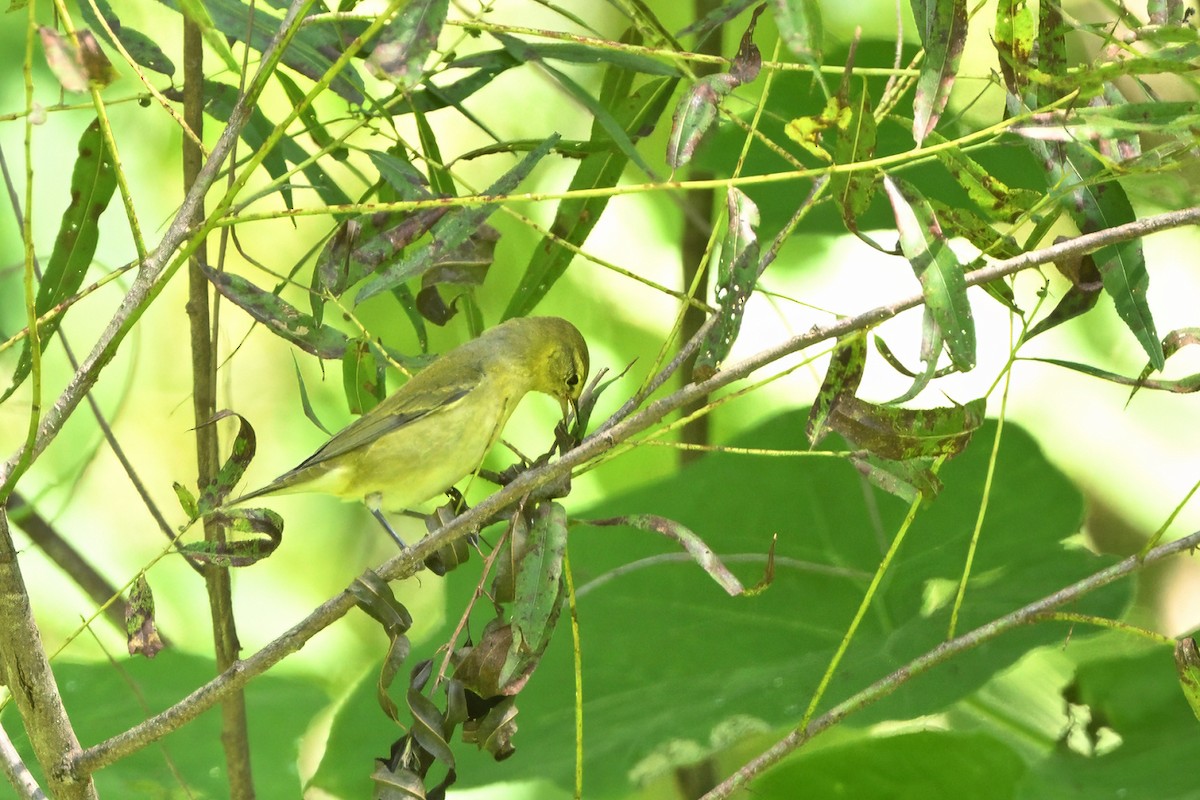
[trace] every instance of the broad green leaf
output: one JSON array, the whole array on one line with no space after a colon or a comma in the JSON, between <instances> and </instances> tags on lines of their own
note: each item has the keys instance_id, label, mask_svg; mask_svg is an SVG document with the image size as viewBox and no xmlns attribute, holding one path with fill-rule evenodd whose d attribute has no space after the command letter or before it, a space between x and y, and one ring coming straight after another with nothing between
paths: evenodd
<instances>
[{"instance_id":1,"label":"broad green leaf","mask_svg":"<svg viewBox=\"0 0 1200 800\"><path fill-rule=\"evenodd\" d=\"M98 121L93 119L80 137L69 189L70 201L63 215L53 249L38 287L34 305L37 316L41 317L72 298L81 286L95 254L99 235L98 221L110 202L117 185L113 162L105 144ZM0 403L8 398L27 378L32 367L31 341L26 337L14 372L11 386L0 398ZM38 328L39 346L43 351L61 323L65 310L49 319Z\"/></svg>"},{"instance_id":2,"label":"broad green leaf","mask_svg":"<svg viewBox=\"0 0 1200 800\"><path fill-rule=\"evenodd\" d=\"M378 78L393 81L403 92L418 84L424 76L424 65L430 54L437 45L438 37L446 20L449 0L411 0L381 31L367 62L368 66Z\"/></svg>"},{"instance_id":3,"label":"broad green leaf","mask_svg":"<svg viewBox=\"0 0 1200 800\"><path fill-rule=\"evenodd\" d=\"M811 447L815 448L828 433L827 422L833 407L842 397L852 397L857 392L865 367L867 352L867 330L860 330L839 338L833 351L830 363L807 420L805 430Z\"/></svg>"},{"instance_id":4,"label":"broad green leaf","mask_svg":"<svg viewBox=\"0 0 1200 800\"><path fill-rule=\"evenodd\" d=\"M193 656L170 647L153 659L117 659L118 669L108 659L74 662L67 658L55 660L54 669L65 704L72 710L71 723L81 741L99 743L144 722L148 715L167 708L213 679L219 671L212 659ZM104 798L228 797L230 789L225 768L213 769L224 761L221 714L208 712L162 738L154 746L135 750L94 775L97 795ZM303 792L297 764L305 735L328 708L332 700L327 676L307 676L294 672L284 677L273 670L250 681L244 688L248 719L270 721L270 725L248 725L249 746L257 769L270 770L270 778L255 782L257 800L296 800ZM40 771L12 702L4 712L3 724L26 763L41 779ZM353 762L365 774L371 769L369 756L363 763Z\"/></svg>"},{"instance_id":5,"label":"broad green leaf","mask_svg":"<svg viewBox=\"0 0 1200 800\"><path fill-rule=\"evenodd\" d=\"M997 51L1000 70L1009 92L1020 95L1027 81L1025 71L1031 59L1036 28L1032 10L1028 4L1028 0L999 0L996 11L996 19L992 40Z\"/></svg>"},{"instance_id":6,"label":"broad green leaf","mask_svg":"<svg viewBox=\"0 0 1200 800\"><path fill-rule=\"evenodd\" d=\"M629 72L610 68L606 74L600 102L613 104L613 115L633 140L653 131L677 83L676 79L661 78L649 81L630 94L632 76ZM535 249L504 314L505 319L529 314L566 270L576 253L572 250L550 240ZM620 150L609 146L607 134L598 122L593 122L589 143L599 145L598 151L583 158L572 179L568 191L614 186L629 162ZM566 243L581 248L605 210L610 197L601 196L586 198L569 198L561 200L550 230Z\"/></svg>"},{"instance_id":7,"label":"broad green leaf","mask_svg":"<svg viewBox=\"0 0 1200 800\"><path fill-rule=\"evenodd\" d=\"M974 323L962 266L947 244L936 216L930 206L915 188L888 175L884 180L884 186L892 206L900 239L900 246L921 284L925 301L953 363L963 372L974 368L976 347Z\"/></svg>"},{"instance_id":8,"label":"broad green leaf","mask_svg":"<svg viewBox=\"0 0 1200 800\"><path fill-rule=\"evenodd\" d=\"M309 353L325 359L342 358L349 343L348 336L332 327L316 324L312 317L303 313L277 295L263 290L243 277L227 272L219 272L203 266L206 275L220 293L255 319L265 324L269 330Z\"/></svg>"},{"instance_id":9,"label":"broad green leaf","mask_svg":"<svg viewBox=\"0 0 1200 800\"><path fill-rule=\"evenodd\" d=\"M586 798L626 797L682 744L721 748L738 742L742 734L795 727L859 603L888 539L907 512L907 505L878 492L865 499L862 481L851 467L828 458L769 459L722 453L704 457L678 475L608 499L600 508L579 511L583 519L650 511L688 527L722 558L736 554L746 563L728 562L739 577L760 575L771 535L779 532L777 575L769 590L750 598L731 598L672 544L627 528L572 528L570 544L583 648ZM973 575L959 626L967 631L1114 562L1062 543L1080 529L1083 500L1060 473L1047 463L1028 434L1006 423ZM939 473L947 488L916 520L819 711L823 711L944 641L951 604L933 602L929 584L958 578L979 510L979 489L987 475L990 448L976 447L947 462ZM504 765L506 779L545 779L569 788L575 774L572 639L561 626L522 694L515 753ZM1001 673L1038 644L1077 646L1089 637L1083 627L1049 624L1020 628L965 654L845 721L851 726L937 714ZM336 772L342 796L358 796L353 752L373 752L396 735L374 708L374 682L369 678L337 712L321 771L327 780ZM728 443L733 446L804 449L802 412L778 418ZM1114 585L1082 599L1075 613L1119 615L1130 595L1128 586ZM456 749L462 789L494 781L492 759ZM473 597L478 578L460 570L445 579L453 607ZM446 634L432 634L428 652L445 641ZM1184 706L1172 677L1165 688Z\"/></svg>"},{"instance_id":10,"label":"broad green leaf","mask_svg":"<svg viewBox=\"0 0 1200 800\"><path fill-rule=\"evenodd\" d=\"M730 351L740 329L746 303L757 285L760 264L758 234L759 214L757 206L743 191L731 187L727 192L727 229L721 249L715 293L717 307L717 321L710 328L698 352L693 370L693 379L699 381L705 380L714 375Z\"/></svg>"},{"instance_id":11,"label":"broad green leaf","mask_svg":"<svg viewBox=\"0 0 1200 800\"><path fill-rule=\"evenodd\" d=\"M526 155L520 162L491 185L481 196L493 199L480 205L459 207L449 212L431 228L432 240L375 276L359 292L354 300L358 304L411 278L419 276L437 264L439 257L456 248L469 238L494 210L497 202L515 190L518 184L527 177L558 140L557 134L547 138L539 148Z\"/></svg>"},{"instance_id":12,"label":"broad green leaf","mask_svg":"<svg viewBox=\"0 0 1200 800\"><path fill-rule=\"evenodd\" d=\"M922 40L926 53L921 65L914 98L913 127L916 146L920 147L929 133L933 130L946 104L956 77L968 30L967 7L966 0L913 0L914 14L922 33Z\"/></svg>"},{"instance_id":13,"label":"broad green leaf","mask_svg":"<svg viewBox=\"0 0 1200 800\"><path fill-rule=\"evenodd\" d=\"M94 0L94 5L132 59L141 66L164 75L171 76L175 74L175 66L154 40L137 30L123 24L107 0ZM84 2L77 5L78 11L87 26L109 40L108 33L93 9L93 2Z\"/></svg>"},{"instance_id":14,"label":"broad green leaf","mask_svg":"<svg viewBox=\"0 0 1200 800\"><path fill-rule=\"evenodd\" d=\"M868 402L853 396L842 396L832 407L828 421L828 426L854 444L884 458L895 460L957 455L961 453L983 421L985 401L980 399L952 407L921 409L908 409Z\"/></svg>"},{"instance_id":15,"label":"broad green leaf","mask_svg":"<svg viewBox=\"0 0 1200 800\"><path fill-rule=\"evenodd\" d=\"M819 0L772 0L772 8L781 39L794 55L815 61L819 61L822 55L823 27Z\"/></svg>"}]
</instances>

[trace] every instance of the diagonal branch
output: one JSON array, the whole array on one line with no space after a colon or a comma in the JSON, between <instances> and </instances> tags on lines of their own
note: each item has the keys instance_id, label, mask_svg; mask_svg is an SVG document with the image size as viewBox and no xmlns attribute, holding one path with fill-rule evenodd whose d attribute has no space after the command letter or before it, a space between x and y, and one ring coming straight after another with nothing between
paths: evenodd
<instances>
[{"instance_id":1,"label":"diagonal branch","mask_svg":"<svg viewBox=\"0 0 1200 800\"><path fill-rule=\"evenodd\" d=\"M136 276L117 310L104 329L92 350L82 362L63 392L47 410L24 463L20 463L25 451L19 451L0 466L0 503L8 497L19 477L56 436L67 419L95 384L101 371L115 355L118 347L146 307L164 287L162 279L181 263L177 251L186 244L193 233L191 221L203 208L203 199L218 175L249 117L250 113L282 54L282 46L297 25L301 14L315 0L293 0L278 29L263 52L259 69L245 94L239 98L230 115L229 121L159 244L140 265Z\"/></svg>"},{"instance_id":2,"label":"diagonal branch","mask_svg":"<svg viewBox=\"0 0 1200 800\"><path fill-rule=\"evenodd\" d=\"M512 482L382 565L376 572L388 581L409 577L421 569L424 560L434 552L477 530L483 523L523 497L555 481L619 443L644 430L688 402L741 379L760 368L794 352L856 330L868 328L922 303L922 295L915 295L803 333L730 366L705 382L690 384L611 427L602 427L577 447L551 463L524 472ZM308 640L350 611L356 605L351 593L345 591L328 600L300 622L253 655L241 661L160 714L119 735L85 750L72 763L74 774L88 774L123 757L183 726L254 677L303 647ZM966 275L968 284L977 285L1068 256L1081 255L1108 244L1138 238L1154 232L1200 222L1200 206L1147 218L1096 233L1089 234L978 269ZM1063 591L1088 591L1176 553L1200 541L1200 534L1149 551L1143 563L1130 558L1092 578L1102 582L1084 587L1080 584Z\"/></svg>"}]
</instances>

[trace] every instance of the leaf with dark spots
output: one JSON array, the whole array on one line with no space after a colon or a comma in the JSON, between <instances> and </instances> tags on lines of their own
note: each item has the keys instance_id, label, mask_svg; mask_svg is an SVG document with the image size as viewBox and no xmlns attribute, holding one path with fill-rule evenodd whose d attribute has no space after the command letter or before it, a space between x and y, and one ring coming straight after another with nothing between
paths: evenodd
<instances>
[{"instance_id":1,"label":"leaf with dark spots","mask_svg":"<svg viewBox=\"0 0 1200 800\"><path fill-rule=\"evenodd\" d=\"M265 324L269 330L309 353L325 359L342 358L349 341L347 336L334 328L316 323L313 317L303 313L277 295L263 290L241 276L226 272L218 272L202 264L201 269L220 293L255 319Z\"/></svg>"},{"instance_id":2,"label":"leaf with dark spots","mask_svg":"<svg viewBox=\"0 0 1200 800\"><path fill-rule=\"evenodd\" d=\"M499 178L480 196L489 200L477 206L461 206L447 212L431 229L432 240L379 273L360 290L354 300L358 304L411 278L419 276L438 264L441 258L453 251L477 231L494 210L497 204L516 189L517 185L528 176L559 140L559 136L555 134L543 141L539 147L529 153L514 167Z\"/></svg>"},{"instance_id":3,"label":"leaf with dark spots","mask_svg":"<svg viewBox=\"0 0 1200 800\"><path fill-rule=\"evenodd\" d=\"M1020 95L1028 81L1025 71L1031 59L1035 30L1035 21L1027 0L999 0L992 40L997 52L1000 71L1009 92Z\"/></svg>"},{"instance_id":4,"label":"leaf with dark spots","mask_svg":"<svg viewBox=\"0 0 1200 800\"><path fill-rule=\"evenodd\" d=\"M448 0L411 0L383 29L367 60L368 66L377 77L391 81L403 90L413 87L422 80L424 63L436 46L442 28L445 23L448 9Z\"/></svg>"},{"instance_id":5,"label":"leaf with dark spots","mask_svg":"<svg viewBox=\"0 0 1200 800\"><path fill-rule=\"evenodd\" d=\"M953 362L962 372L974 368L976 353L975 327L962 265L949 247L933 209L914 187L888 175L884 180L884 186L892 206L900 239L900 246L921 284L926 306ZM932 359L936 362L937 352L932 352Z\"/></svg>"},{"instance_id":6,"label":"leaf with dark spots","mask_svg":"<svg viewBox=\"0 0 1200 800\"><path fill-rule=\"evenodd\" d=\"M741 327L745 306L756 286L759 270L759 244L756 230L759 223L759 210L751 199L739 189L731 188L727 190L727 230L721 250L716 286L717 320L709 329L697 355L692 377L698 381L706 380L714 374L729 353Z\"/></svg>"},{"instance_id":7,"label":"leaf with dark spots","mask_svg":"<svg viewBox=\"0 0 1200 800\"><path fill-rule=\"evenodd\" d=\"M250 566L269 556L281 543L284 524L282 517L272 510L264 508L224 508L205 514L206 518L226 528L231 537L223 542L196 542L179 545L179 552L199 562L229 567L241 567Z\"/></svg>"},{"instance_id":8,"label":"leaf with dark spots","mask_svg":"<svg viewBox=\"0 0 1200 800\"><path fill-rule=\"evenodd\" d=\"M837 96L838 104L849 112L837 114L836 124L826 136L835 138L831 146L827 145L835 165L848 165L872 159L876 151L877 131L867 81L855 78L847 73ZM877 173L873 170L857 170L848 172L835 172L830 177L831 192L848 230L855 233L858 229L857 219L868 211L877 183Z\"/></svg>"},{"instance_id":9,"label":"leaf with dark spots","mask_svg":"<svg viewBox=\"0 0 1200 800\"><path fill-rule=\"evenodd\" d=\"M666 158L668 165L674 169L689 163L699 144L716 119L720 102L736 87L755 78L761 66L761 55L752 37L761 6L754 13L741 41L738 52L728 72L705 76L693 84L677 104L673 116Z\"/></svg>"},{"instance_id":10,"label":"leaf with dark spots","mask_svg":"<svg viewBox=\"0 0 1200 800\"><path fill-rule=\"evenodd\" d=\"M835 403L829 415L829 426L855 445L884 458L900 461L911 459L955 455L963 450L974 432L983 423L985 404L983 398L949 408L907 409L867 402L852 396L844 396Z\"/></svg>"},{"instance_id":11,"label":"leaf with dark spots","mask_svg":"<svg viewBox=\"0 0 1200 800\"><path fill-rule=\"evenodd\" d=\"M867 352L867 330L861 330L846 335L838 339L832 354L829 366L809 414L806 425L806 433L811 447L816 447L828 432L827 424L831 411L840 398L853 396L859 387L865 367Z\"/></svg>"},{"instance_id":12,"label":"leaf with dark spots","mask_svg":"<svg viewBox=\"0 0 1200 800\"><path fill-rule=\"evenodd\" d=\"M913 123L914 139L918 148L934 128L947 102L956 77L968 30L966 0L914 0L914 13L917 19L926 53L920 69L914 100ZM925 13L917 13L920 5ZM923 28L920 23L923 18L925 23Z\"/></svg>"},{"instance_id":13,"label":"leaf with dark spots","mask_svg":"<svg viewBox=\"0 0 1200 800\"><path fill-rule=\"evenodd\" d=\"M108 206L117 185L113 161L104 142L98 120L92 120L80 138L70 183L70 202L62 217L52 252L37 290L34 306L38 318L67 302L77 293L90 267L97 247L99 235L99 219ZM26 337L14 372L11 386L0 398L0 402L6 400L27 378L32 367L31 341ZM38 329L39 348L43 351L61 323L62 313L43 322Z\"/></svg>"},{"instance_id":14,"label":"leaf with dark spots","mask_svg":"<svg viewBox=\"0 0 1200 800\"><path fill-rule=\"evenodd\" d=\"M130 588L125 608L125 615L128 655L142 655L148 658L153 658L164 648L164 644L157 630L155 620L155 605L152 591L144 573L140 573Z\"/></svg>"},{"instance_id":15,"label":"leaf with dark spots","mask_svg":"<svg viewBox=\"0 0 1200 800\"><path fill-rule=\"evenodd\" d=\"M174 75L176 70L173 63L162 50L154 39L122 23L107 0L95 0L78 4L77 8L82 19L89 28L96 31L108 41L112 41L105 27L101 22L101 17L135 63L141 66L169 77ZM93 5L99 12L99 17L93 9Z\"/></svg>"},{"instance_id":16,"label":"leaf with dark spots","mask_svg":"<svg viewBox=\"0 0 1200 800\"><path fill-rule=\"evenodd\" d=\"M206 514L222 505L241 480L246 469L256 454L256 436L253 426L242 416L229 410L222 410L202 424L211 425L228 418L237 418L238 427L231 446L230 456L222 465L213 479L207 486L201 487L201 494L196 504L200 515Z\"/></svg>"}]
</instances>

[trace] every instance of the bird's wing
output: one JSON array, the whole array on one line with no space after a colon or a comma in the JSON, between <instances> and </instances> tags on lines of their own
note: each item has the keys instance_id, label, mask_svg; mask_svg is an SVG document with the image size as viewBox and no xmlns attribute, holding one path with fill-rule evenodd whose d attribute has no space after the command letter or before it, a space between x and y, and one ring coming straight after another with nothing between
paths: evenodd
<instances>
[{"instance_id":1,"label":"bird's wing","mask_svg":"<svg viewBox=\"0 0 1200 800\"><path fill-rule=\"evenodd\" d=\"M469 394L480 386L482 373L474 371L463 377L470 378L450 384L442 383L434 388L417 392L400 392L390 397L333 436L327 443L290 472L294 473L327 461L374 442L380 438L416 421L461 402Z\"/></svg>"}]
</instances>

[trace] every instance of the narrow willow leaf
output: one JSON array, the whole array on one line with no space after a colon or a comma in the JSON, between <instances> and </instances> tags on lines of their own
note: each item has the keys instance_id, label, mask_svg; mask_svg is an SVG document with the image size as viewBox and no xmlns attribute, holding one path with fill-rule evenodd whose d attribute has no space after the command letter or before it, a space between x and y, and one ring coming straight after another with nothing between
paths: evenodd
<instances>
[{"instance_id":1,"label":"narrow willow leaf","mask_svg":"<svg viewBox=\"0 0 1200 800\"><path fill-rule=\"evenodd\" d=\"M832 148L833 163L842 166L869 160L875 156L877 132L867 81L847 75L837 98L848 110L849 114L839 114L836 127L836 140ZM874 171L857 170L850 172L835 172L830 176L831 192L848 230L854 232L858 230L857 219L867 211L875 192L877 176Z\"/></svg>"},{"instance_id":2,"label":"narrow willow leaf","mask_svg":"<svg viewBox=\"0 0 1200 800\"><path fill-rule=\"evenodd\" d=\"M178 482L173 482L173 489L176 496L186 517L189 521L197 519L200 515L197 500L194 494L185 486Z\"/></svg>"},{"instance_id":3,"label":"narrow willow leaf","mask_svg":"<svg viewBox=\"0 0 1200 800\"><path fill-rule=\"evenodd\" d=\"M962 266L947 244L935 214L930 206L915 188L888 175L884 180L884 187L891 202L899 234L901 248L912 267L921 284L925 302L942 337L952 361L960 370L967 371L974 367L976 350L975 329Z\"/></svg>"},{"instance_id":4,"label":"narrow willow leaf","mask_svg":"<svg viewBox=\"0 0 1200 800\"><path fill-rule=\"evenodd\" d=\"M40 317L74 296L81 286L97 248L99 233L98 221L110 202L117 185L112 159L105 145L98 121L94 119L81 135L69 187L70 201L63 215L53 248L35 298L35 313ZM3 403L27 377L32 367L32 353L30 340L26 338L13 375L12 385L0 398ZM39 346L43 350L61 323L62 315L49 319L39 327Z\"/></svg>"},{"instance_id":5,"label":"narrow willow leaf","mask_svg":"<svg viewBox=\"0 0 1200 800\"><path fill-rule=\"evenodd\" d=\"M966 0L926 0L930 5L924 9L924 14L917 16L919 23L923 16L926 22L922 39L926 53L920 69L914 100L913 128L916 145L920 147L928 134L932 131L945 107L956 77L968 30ZM914 0L914 14L918 5L925 6L923 0Z\"/></svg>"},{"instance_id":6,"label":"narrow willow leaf","mask_svg":"<svg viewBox=\"0 0 1200 800\"><path fill-rule=\"evenodd\" d=\"M942 483L932 471L933 458L916 458L900 461L881 458L868 452L854 453L850 458L851 463L866 479L879 488L902 499L907 503L912 503L920 497L926 502L939 494L942 488Z\"/></svg>"},{"instance_id":7,"label":"narrow willow leaf","mask_svg":"<svg viewBox=\"0 0 1200 800\"><path fill-rule=\"evenodd\" d=\"M1056 263L1058 270L1071 281L1071 286L1047 316L1026 331L1021 341L1024 342L1069 320L1080 316L1095 307L1103 291L1101 276L1096 268L1092 254L1087 254L1077 259Z\"/></svg>"},{"instance_id":8,"label":"narrow willow leaf","mask_svg":"<svg viewBox=\"0 0 1200 800\"><path fill-rule=\"evenodd\" d=\"M914 382L906 392L889 402L893 406L909 401L919 395L937 375L946 374L938 369L938 357L945 343L942 332L934 317L931 309L926 303L922 316L922 335L920 349L920 357L924 366L922 371L914 375Z\"/></svg>"},{"instance_id":9,"label":"narrow willow leaf","mask_svg":"<svg viewBox=\"0 0 1200 800\"><path fill-rule=\"evenodd\" d=\"M107 30L100 20L101 16L134 62L143 67L167 76L173 76L176 70L174 64L154 40L137 30L123 24L116 14L107 0L95 0L78 4L77 8L86 25L110 41ZM93 1L99 11L98 17L93 9Z\"/></svg>"},{"instance_id":10,"label":"narrow willow leaf","mask_svg":"<svg viewBox=\"0 0 1200 800\"><path fill-rule=\"evenodd\" d=\"M676 79L653 79L630 93L632 75L627 71L610 68L605 77L605 85L601 92L601 102L614 103L613 114L633 141L653 131L677 83ZM529 314L566 270L576 254L573 250L548 239L535 249L504 314L505 319ZM593 123L590 142L601 146L599 150L583 158L572 179L568 191L582 190L615 185L629 161L618 149L608 146L608 135L598 123ZM560 202L550 229L560 239L567 244L581 247L601 217L610 199L607 194L596 197L566 198Z\"/></svg>"},{"instance_id":11,"label":"narrow willow leaf","mask_svg":"<svg viewBox=\"0 0 1200 800\"><path fill-rule=\"evenodd\" d=\"M343 390L347 400L348 409L352 415L360 415L375 407L386 395L386 385L384 363L376 357L376 353L370 342L359 338L350 343L342 357Z\"/></svg>"},{"instance_id":12,"label":"narrow willow leaf","mask_svg":"<svg viewBox=\"0 0 1200 800\"><path fill-rule=\"evenodd\" d=\"M212 479L206 486L200 487L201 491L197 504L202 515L222 505L241 480L246 469L256 454L256 436L253 426L243 416L228 410L223 410L202 424L210 425L227 418L237 418L238 426L232 443L229 456Z\"/></svg>"},{"instance_id":13,"label":"narrow willow leaf","mask_svg":"<svg viewBox=\"0 0 1200 800\"><path fill-rule=\"evenodd\" d=\"M1181 688L1185 697L1195 716L1200 720L1200 651L1194 638L1188 637L1178 641L1175 647L1174 656Z\"/></svg>"},{"instance_id":14,"label":"narrow willow leaf","mask_svg":"<svg viewBox=\"0 0 1200 800\"><path fill-rule=\"evenodd\" d=\"M406 157L402 157L402 151L391 150L387 152L367 149L366 153L378 172L381 179L385 181L395 194L396 199L410 201L426 199L432 197L428 180Z\"/></svg>"},{"instance_id":15,"label":"narrow willow leaf","mask_svg":"<svg viewBox=\"0 0 1200 800\"><path fill-rule=\"evenodd\" d=\"M305 381L297 360L293 351L292 357L301 405L303 412L308 420L329 437L333 437L333 432L328 429L321 421L317 415L312 405Z\"/></svg>"},{"instance_id":16,"label":"narrow willow leaf","mask_svg":"<svg viewBox=\"0 0 1200 800\"><path fill-rule=\"evenodd\" d=\"M200 562L230 567L241 567L250 566L270 556L278 547L282 540L283 520L276 512L265 508L233 508L217 510L206 514L206 518L225 527L231 535L225 542L193 542L177 546L179 552Z\"/></svg>"},{"instance_id":17,"label":"narrow willow leaf","mask_svg":"<svg viewBox=\"0 0 1200 800\"><path fill-rule=\"evenodd\" d=\"M529 530L526 548L517 566L514 603L511 614L512 640L506 660L499 677L501 685L508 686L515 675L528 675L548 645L559 615L564 597L563 565L567 546L567 517L565 509L559 503L545 502L538 507Z\"/></svg>"},{"instance_id":18,"label":"narrow willow leaf","mask_svg":"<svg viewBox=\"0 0 1200 800\"><path fill-rule=\"evenodd\" d=\"M517 38L501 34L495 34L496 38L508 49L515 53L519 53L522 60L540 63L541 69L553 78L566 92L591 113L595 122L607 133L612 146L616 147L646 174L653 176L654 171L637 150L625 129L602 103L592 96L591 92L563 72L541 61L527 48L525 43Z\"/></svg>"},{"instance_id":19,"label":"narrow willow leaf","mask_svg":"<svg viewBox=\"0 0 1200 800\"><path fill-rule=\"evenodd\" d=\"M503 49L474 54L456 60L450 65L454 68L493 69L502 68L506 69L532 62L540 62L546 59L586 65L604 64L631 72L659 76L677 76L681 74L677 66L653 56L584 43L564 42L543 43L520 40L508 35L496 33L496 39L506 44Z\"/></svg>"},{"instance_id":20,"label":"narrow willow leaf","mask_svg":"<svg viewBox=\"0 0 1200 800\"><path fill-rule=\"evenodd\" d=\"M244 278L227 272L218 272L207 267L201 266L206 275L220 293L255 319L263 323L274 333L309 353L325 359L341 358L349 343L345 334L331 327L317 324L311 316L303 313L277 295L263 290Z\"/></svg>"},{"instance_id":21,"label":"narrow willow leaf","mask_svg":"<svg viewBox=\"0 0 1200 800\"><path fill-rule=\"evenodd\" d=\"M743 36L737 53L728 72L703 77L691 86L677 104L673 116L666 158L668 164L674 169L689 163L697 147L717 117L719 104L733 89L756 78L761 67L761 54L753 40L753 34L762 5L754 13Z\"/></svg>"},{"instance_id":22,"label":"narrow willow leaf","mask_svg":"<svg viewBox=\"0 0 1200 800\"><path fill-rule=\"evenodd\" d=\"M999 0L992 40L997 51L1000 71L1009 92L1020 95L1028 80L1024 72L1031 59L1036 28L1032 10L1028 5L1028 0Z\"/></svg>"},{"instance_id":23,"label":"narrow willow leaf","mask_svg":"<svg viewBox=\"0 0 1200 800\"><path fill-rule=\"evenodd\" d=\"M829 417L829 426L855 445L884 458L900 461L908 459L955 455L963 450L974 432L984 421L985 400L979 399L960 406L925 409L906 409L871 403L852 396L844 396L834 404Z\"/></svg>"},{"instance_id":24,"label":"narrow willow leaf","mask_svg":"<svg viewBox=\"0 0 1200 800\"><path fill-rule=\"evenodd\" d=\"M1012 131L1026 137L1043 140L1068 142L1083 139L1096 140L1113 139L1139 133L1152 133L1175 136L1185 135L1200 126L1200 102L1160 102L1147 103L1126 103L1118 105L1109 104L1033 114L1028 123L1011 127Z\"/></svg>"},{"instance_id":25,"label":"narrow willow leaf","mask_svg":"<svg viewBox=\"0 0 1200 800\"><path fill-rule=\"evenodd\" d=\"M727 190L727 231L721 250L716 286L717 318L707 333L696 358L693 374L693 380L702 381L712 377L729 353L740 329L746 303L753 292L758 278L759 248L757 229L760 219L759 210L752 200L741 190L732 187Z\"/></svg>"},{"instance_id":26,"label":"narrow willow leaf","mask_svg":"<svg viewBox=\"0 0 1200 800\"><path fill-rule=\"evenodd\" d=\"M1148 381L1149 375L1154 371L1153 364L1148 364L1140 374L1129 398L1131 400L1138 389L1146 386L1178 393L1191 393L1200 390L1200 373L1174 380L1159 380L1152 384ZM1163 340L1164 358L1168 359L1173 355L1186 346L1200 344L1200 328L1182 328L1170 332Z\"/></svg>"},{"instance_id":27,"label":"narrow willow leaf","mask_svg":"<svg viewBox=\"0 0 1200 800\"><path fill-rule=\"evenodd\" d=\"M164 644L157 630L155 620L155 607L153 593L144 573L139 574L130 588L125 609L125 619L127 639L127 647L129 655L142 655L148 658L153 658L163 649Z\"/></svg>"},{"instance_id":28,"label":"narrow willow leaf","mask_svg":"<svg viewBox=\"0 0 1200 800\"><path fill-rule=\"evenodd\" d=\"M318 147L329 152L330 156L337 160L343 160L348 157L348 149L343 145L335 145L335 140L317 116L314 107L310 104L300 112L300 118L304 125L306 131ZM293 107L301 107L305 93L283 70L276 70L272 75L280 84Z\"/></svg>"},{"instance_id":29,"label":"narrow willow leaf","mask_svg":"<svg viewBox=\"0 0 1200 800\"><path fill-rule=\"evenodd\" d=\"M860 384L865 367L867 352L867 330L863 329L840 337L835 346L823 382L810 410L806 426L806 434L812 447L816 447L828 432L827 423L833 407L841 397L854 395Z\"/></svg>"},{"instance_id":30,"label":"narrow willow leaf","mask_svg":"<svg viewBox=\"0 0 1200 800\"><path fill-rule=\"evenodd\" d=\"M332 14L323 19L318 17L312 24L302 26L292 35L282 53L283 63L313 81L319 81L331 69L348 42L353 41L369 24L362 20L343 20ZM158 0L164 5L179 12L182 3L200 6L208 14L215 29L211 37L223 42L222 37L245 44L260 52L268 47L282 18L260 5L253 6L246 0L178 0ZM367 94L361 77L355 69L342 69L332 80L329 88L350 103L363 104ZM241 72L236 60L231 67L235 74ZM255 25L247 25L247 19L255 19Z\"/></svg>"},{"instance_id":31,"label":"narrow willow leaf","mask_svg":"<svg viewBox=\"0 0 1200 800\"><path fill-rule=\"evenodd\" d=\"M708 34L734 18L748 8L762 0L726 0L728 1L710 11L701 18L688 25L676 33L677 38L695 35L702 39Z\"/></svg>"},{"instance_id":32,"label":"narrow willow leaf","mask_svg":"<svg viewBox=\"0 0 1200 800\"><path fill-rule=\"evenodd\" d=\"M447 741L446 725L444 716L434 703L423 695L415 687L409 687L406 696L408 708L412 716L411 736L428 754L453 770L455 763L453 751Z\"/></svg>"},{"instance_id":33,"label":"narrow willow leaf","mask_svg":"<svg viewBox=\"0 0 1200 800\"><path fill-rule=\"evenodd\" d=\"M938 153L938 160L967 194L970 199L990 220L1015 224L1028 217L1030 211L1042 201L1043 195L1032 190L1016 187L1010 187L958 147L948 147ZM944 145L949 141L937 132L932 132L925 138L930 145Z\"/></svg>"},{"instance_id":34,"label":"narrow willow leaf","mask_svg":"<svg viewBox=\"0 0 1200 800\"><path fill-rule=\"evenodd\" d=\"M358 304L411 278L419 276L438 263L439 257L459 246L491 215L496 205L516 188L558 141L559 137L556 133L548 138L535 150L526 155L520 162L491 185L482 196L493 199L479 206L456 208L435 224L431 231L432 241L375 276L358 293L354 302Z\"/></svg>"},{"instance_id":35,"label":"narrow willow leaf","mask_svg":"<svg viewBox=\"0 0 1200 800\"><path fill-rule=\"evenodd\" d=\"M383 29L366 63L376 77L391 81L403 90L411 88L420 82L424 75L423 67L430 54L437 45L438 37L446 20L449 0L412 0Z\"/></svg>"},{"instance_id":36,"label":"narrow willow leaf","mask_svg":"<svg viewBox=\"0 0 1200 800\"><path fill-rule=\"evenodd\" d=\"M794 55L814 61L819 61L822 54L823 26L819 0L772 0L772 7L780 36L784 43Z\"/></svg>"},{"instance_id":37,"label":"narrow willow leaf","mask_svg":"<svg viewBox=\"0 0 1200 800\"><path fill-rule=\"evenodd\" d=\"M112 82L118 75L90 31L82 29L77 32L78 47L51 28L43 26L38 29L47 63L64 90L79 93L87 92L92 85L103 87Z\"/></svg>"},{"instance_id":38,"label":"narrow willow leaf","mask_svg":"<svg viewBox=\"0 0 1200 800\"><path fill-rule=\"evenodd\" d=\"M228 42L220 33L205 3L201 0L178 0L179 7L185 17L199 29L202 37L224 63L227 68L236 75L240 73L240 64L234 56Z\"/></svg>"}]
</instances>

